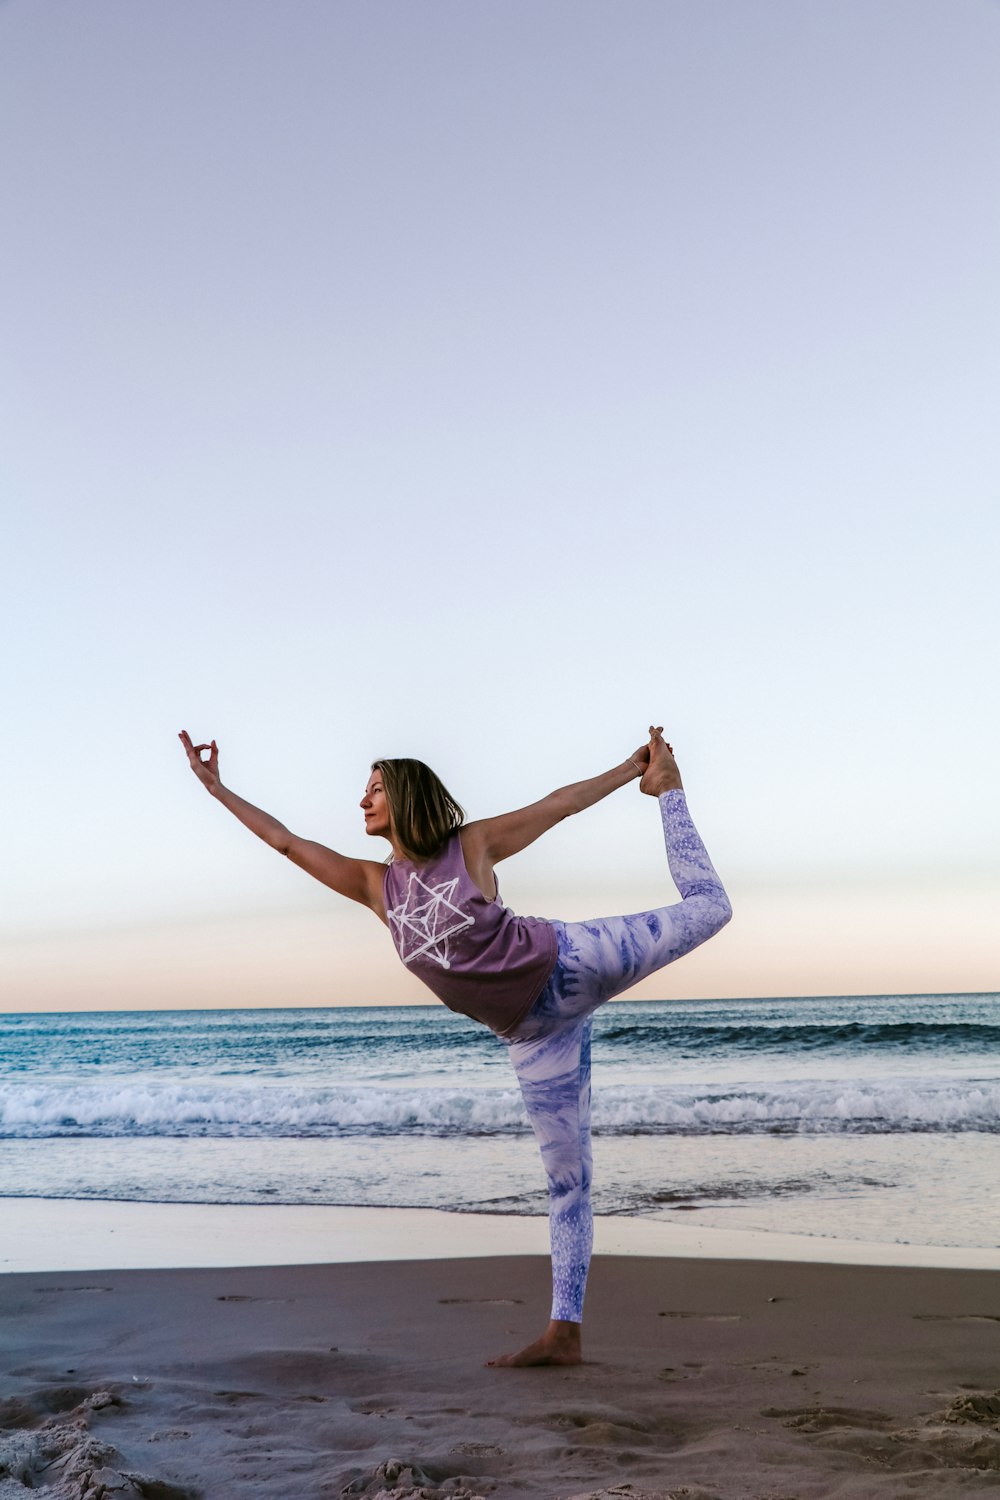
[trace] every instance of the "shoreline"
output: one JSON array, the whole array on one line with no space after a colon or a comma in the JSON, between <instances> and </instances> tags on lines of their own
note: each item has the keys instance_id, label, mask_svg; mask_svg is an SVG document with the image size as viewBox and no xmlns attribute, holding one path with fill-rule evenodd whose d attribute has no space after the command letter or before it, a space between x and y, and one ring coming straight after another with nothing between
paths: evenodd
<instances>
[{"instance_id":1,"label":"shoreline","mask_svg":"<svg viewBox=\"0 0 1000 1500\"><path fill-rule=\"evenodd\" d=\"M243 1205L157 1203L82 1199L0 1198L0 1274L78 1271L323 1265L529 1256L548 1257L548 1222L543 1216L486 1215L430 1209L336 1207L327 1205ZM1000 1248L864 1242L846 1239L700 1226L681 1222L610 1216L595 1216L595 1257L634 1257L988 1271L1000 1271Z\"/></svg>"}]
</instances>

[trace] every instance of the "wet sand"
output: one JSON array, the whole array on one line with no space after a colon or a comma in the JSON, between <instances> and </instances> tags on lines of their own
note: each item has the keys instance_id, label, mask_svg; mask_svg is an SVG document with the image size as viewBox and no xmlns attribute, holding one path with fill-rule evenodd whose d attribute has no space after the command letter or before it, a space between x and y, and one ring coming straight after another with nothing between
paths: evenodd
<instances>
[{"instance_id":1,"label":"wet sand","mask_svg":"<svg viewBox=\"0 0 1000 1500\"><path fill-rule=\"evenodd\" d=\"M363 1208L320 1205L230 1205L0 1197L0 1273L111 1267L124 1269L270 1265L548 1254L548 1224L544 1217L449 1212L430 1209ZM595 1216L595 1253L602 1255L643 1255L732 1260L753 1259L868 1265L929 1266L1000 1271L1000 1248L875 1243L850 1239L703 1226L698 1214L678 1213L666 1218Z\"/></svg>"},{"instance_id":2,"label":"wet sand","mask_svg":"<svg viewBox=\"0 0 1000 1500\"><path fill-rule=\"evenodd\" d=\"M20 1272L0 1276L0 1500L43 1488L55 1500L194 1500L322 1500L351 1495L376 1500L578 1500L804 1500L993 1494L1000 1482L1000 1282L995 1271L603 1254L594 1263L588 1300L584 1365L566 1370L486 1369L485 1358L529 1341L545 1320L549 1270L544 1255L487 1257L196 1269Z\"/></svg>"}]
</instances>

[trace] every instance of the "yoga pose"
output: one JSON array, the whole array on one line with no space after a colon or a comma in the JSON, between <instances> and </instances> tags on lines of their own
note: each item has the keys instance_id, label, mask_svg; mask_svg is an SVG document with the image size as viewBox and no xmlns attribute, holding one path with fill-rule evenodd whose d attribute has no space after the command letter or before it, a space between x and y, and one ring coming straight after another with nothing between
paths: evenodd
<instances>
[{"instance_id":1,"label":"yoga pose","mask_svg":"<svg viewBox=\"0 0 1000 1500\"><path fill-rule=\"evenodd\" d=\"M606 773L560 789L522 810L470 823L433 771L417 760L376 760L361 801L367 835L387 839L393 852L388 863L345 857L320 844L294 836L283 824L230 791L219 779L217 744L194 745L185 731L180 736L193 770L209 791L255 834L321 882L369 908L388 926L401 959L448 1007L488 1026L507 1047L541 1153L549 1185L553 1296L550 1322L541 1337L520 1351L489 1361L495 1365L575 1364L581 1360L580 1326L592 1243L590 1113L590 1043L593 1013L600 1005L712 937L730 920L731 906L690 818L677 764L660 728L650 726L650 741ZM494 865L524 849L563 818L587 808L637 777L641 791L658 800L671 875L683 899L679 903L627 916L572 923L517 916L501 904Z\"/></svg>"}]
</instances>

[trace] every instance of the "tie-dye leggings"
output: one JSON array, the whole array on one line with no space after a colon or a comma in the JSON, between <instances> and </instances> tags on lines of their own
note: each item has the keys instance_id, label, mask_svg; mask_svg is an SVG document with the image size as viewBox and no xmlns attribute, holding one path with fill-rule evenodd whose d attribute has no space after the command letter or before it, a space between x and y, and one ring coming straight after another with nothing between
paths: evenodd
<instances>
[{"instance_id":1,"label":"tie-dye leggings","mask_svg":"<svg viewBox=\"0 0 1000 1500\"><path fill-rule=\"evenodd\" d=\"M552 1318L580 1323L592 1246L590 1102L590 1046L593 1012L602 1004L709 939L730 920L731 906L688 812L684 792L675 789L658 798L670 871L682 898L681 903L642 913L578 923L556 922L559 958L547 985L514 1034L505 1037L548 1178L553 1286Z\"/></svg>"}]
</instances>

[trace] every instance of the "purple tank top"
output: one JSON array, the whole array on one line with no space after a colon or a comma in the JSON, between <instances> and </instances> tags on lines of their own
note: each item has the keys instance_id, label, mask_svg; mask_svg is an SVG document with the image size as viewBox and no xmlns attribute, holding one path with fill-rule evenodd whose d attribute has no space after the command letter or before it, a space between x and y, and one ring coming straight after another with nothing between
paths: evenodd
<instances>
[{"instance_id":1,"label":"purple tank top","mask_svg":"<svg viewBox=\"0 0 1000 1500\"><path fill-rule=\"evenodd\" d=\"M498 899L487 900L466 871L460 835L456 831L436 856L420 866L405 860L394 860L386 869L383 888L387 920L400 958L448 1008L481 1022L502 1036L515 1028L534 1003L554 969L557 956L555 927L541 919L514 915Z\"/></svg>"}]
</instances>

